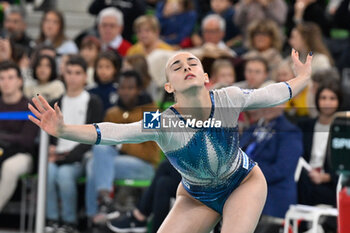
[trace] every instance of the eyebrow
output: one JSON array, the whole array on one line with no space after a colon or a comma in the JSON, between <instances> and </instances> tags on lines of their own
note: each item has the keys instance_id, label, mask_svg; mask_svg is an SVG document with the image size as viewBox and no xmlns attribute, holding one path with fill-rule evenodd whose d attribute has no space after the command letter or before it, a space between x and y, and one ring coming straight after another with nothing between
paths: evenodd
<instances>
[{"instance_id":1,"label":"eyebrow","mask_svg":"<svg viewBox=\"0 0 350 233\"><path fill-rule=\"evenodd\" d=\"M187 58L187 62L188 61L196 60L196 61L198 60L194 57L191 57ZM176 60L175 62L170 65L171 68L172 66L177 64L180 63L180 60Z\"/></svg>"}]
</instances>

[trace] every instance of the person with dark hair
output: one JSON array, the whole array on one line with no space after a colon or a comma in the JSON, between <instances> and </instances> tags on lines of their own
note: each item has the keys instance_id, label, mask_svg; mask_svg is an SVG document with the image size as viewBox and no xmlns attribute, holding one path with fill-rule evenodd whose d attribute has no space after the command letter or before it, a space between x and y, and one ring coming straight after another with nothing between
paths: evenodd
<instances>
[{"instance_id":1,"label":"person with dark hair","mask_svg":"<svg viewBox=\"0 0 350 233\"><path fill-rule=\"evenodd\" d=\"M65 35L65 24L64 17L62 13L56 10L49 10L43 14L40 25L40 34L37 43L40 44L42 43L51 45L55 48L58 55L69 54L74 54L78 53L78 49L73 41L67 39Z\"/></svg>"},{"instance_id":2,"label":"person with dark hair","mask_svg":"<svg viewBox=\"0 0 350 233\"><path fill-rule=\"evenodd\" d=\"M114 179L133 179L150 180L154 175L154 167L159 161L159 147L153 142L145 142L137 145L127 144L123 144L121 148L105 145L93 146L93 158L88 162L87 169L87 175L88 179L86 189L86 200L87 214L91 219L91 223L99 223L107 221L106 211L112 203L110 196L112 189ZM142 94L142 80L139 74L135 71L130 70L120 74L118 92L119 98L116 105L107 110L104 120L108 122L119 123L128 123L141 120L143 116L142 111L155 111L156 105L152 102L150 97Z\"/></svg>"},{"instance_id":3,"label":"person with dark hair","mask_svg":"<svg viewBox=\"0 0 350 233\"><path fill-rule=\"evenodd\" d=\"M56 64L55 60L50 56L46 55L39 55L35 60L32 67L33 73L33 79L37 81L32 84L30 83L24 87L24 93L27 98L33 98L35 95L39 94L43 96L48 99L48 102L58 98L65 93L65 88L63 82L57 79L57 75Z\"/></svg>"},{"instance_id":4,"label":"person with dark hair","mask_svg":"<svg viewBox=\"0 0 350 233\"><path fill-rule=\"evenodd\" d=\"M142 87L142 91L146 92L148 94L152 97L153 101L157 102L161 100L162 88L160 91L156 84L151 75L150 75L148 63L145 56L138 54L134 54L136 55L130 55L126 56L123 60L122 71L133 70L137 72L138 72L142 79L143 86Z\"/></svg>"},{"instance_id":5,"label":"person with dark hair","mask_svg":"<svg viewBox=\"0 0 350 233\"><path fill-rule=\"evenodd\" d=\"M34 124L28 121L27 116L20 120L16 119L0 120L0 173L0 213L6 204L10 199L16 188L17 182L22 175L31 172L33 161L33 155L35 152L35 141L38 131ZM0 90L1 94L0 103L0 111L3 115L6 112L20 112L27 111L29 100L25 98L22 92L23 80L19 67L15 64L6 60L5 62L0 63Z\"/></svg>"},{"instance_id":6,"label":"person with dark hair","mask_svg":"<svg viewBox=\"0 0 350 233\"><path fill-rule=\"evenodd\" d=\"M31 56L32 63L38 56L43 55L47 55L53 58L56 58L57 54L56 50L53 45L45 44L40 44L36 46Z\"/></svg>"},{"instance_id":7,"label":"person with dark hair","mask_svg":"<svg viewBox=\"0 0 350 233\"><path fill-rule=\"evenodd\" d=\"M15 5L13 5L5 12L4 29L3 33L1 33L3 37L7 37L16 45L24 46L26 54L30 55L34 48L36 44L26 33L27 24L26 23L26 15L24 9L19 6Z\"/></svg>"},{"instance_id":8,"label":"person with dark hair","mask_svg":"<svg viewBox=\"0 0 350 233\"><path fill-rule=\"evenodd\" d=\"M47 187L46 215L47 221L46 232L64 232L71 233L76 232L77 216L77 193L76 180L83 172L82 161L86 153L91 149L91 145L76 143L72 143L66 140L60 139L56 140L52 139L49 148ZM64 119L71 124L82 123L89 123L102 121L103 114L101 101L97 96L90 94L84 90L87 76L86 73L87 65L84 59L79 56L72 56L68 59L66 70L63 76L66 87L66 93L54 102L56 107L61 107ZM58 198L61 202L61 206L59 209Z\"/></svg>"},{"instance_id":9,"label":"person with dark hair","mask_svg":"<svg viewBox=\"0 0 350 233\"><path fill-rule=\"evenodd\" d=\"M112 51L106 51L100 53L95 63L95 67L94 80L97 86L89 90L89 92L96 95L100 97L103 103L104 112L115 104L118 98L117 91L116 93L117 87L117 83L118 73L120 72L121 66L122 61L120 56L116 53Z\"/></svg>"},{"instance_id":10,"label":"person with dark hair","mask_svg":"<svg viewBox=\"0 0 350 233\"><path fill-rule=\"evenodd\" d=\"M317 118L299 122L299 126L303 131L303 139L304 151L303 158L309 163L313 170L309 171L303 169L298 182L298 203L301 204L313 206L321 204L332 205L330 206L336 207L336 189L338 177L331 169L329 159L330 158L327 149L329 138L330 127L335 114L340 108L343 99L340 84L335 80L332 82L327 82L320 85L317 90L315 98L315 104L319 114ZM333 228L331 232L336 231L336 226L330 220L326 220L326 225L322 226Z\"/></svg>"},{"instance_id":11,"label":"person with dark hair","mask_svg":"<svg viewBox=\"0 0 350 233\"><path fill-rule=\"evenodd\" d=\"M94 67L100 51L101 49L101 44L99 40L96 37L92 36L86 36L82 41L80 49L80 55L84 58L88 65L87 76L88 74L87 84L86 88L88 89L93 88L96 84L94 80L94 71L95 73Z\"/></svg>"},{"instance_id":12,"label":"person with dark hair","mask_svg":"<svg viewBox=\"0 0 350 233\"><path fill-rule=\"evenodd\" d=\"M340 85L335 81L321 84L317 90L315 98L315 104L319 114L318 118L312 119L306 121L300 122L300 128L303 130L304 152L303 156L307 162L309 162L312 169L309 173L305 169L301 175L299 182L299 203L308 205L327 204L336 206L336 190L337 178L330 169L328 161L328 155L327 148L330 126L334 116L341 106L342 100L342 94Z\"/></svg>"}]
</instances>

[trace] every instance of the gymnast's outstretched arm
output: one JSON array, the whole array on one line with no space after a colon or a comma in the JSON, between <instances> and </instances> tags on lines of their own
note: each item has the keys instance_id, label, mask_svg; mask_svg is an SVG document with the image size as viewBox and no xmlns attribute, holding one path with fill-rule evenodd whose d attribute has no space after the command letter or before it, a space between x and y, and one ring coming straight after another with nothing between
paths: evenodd
<instances>
[{"instance_id":1,"label":"gymnast's outstretched arm","mask_svg":"<svg viewBox=\"0 0 350 233\"><path fill-rule=\"evenodd\" d=\"M146 132L142 131L142 121L126 124L102 123L97 124L97 128L93 125L68 125L64 123L62 113L56 102L53 109L41 95L36 98L32 98L35 107L29 103L28 107L36 117L36 118L30 115L29 119L49 134L53 136L86 144L94 144L97 142L101 144L108 145L123 143L139 143L152 140L155 142L158 135L156 131ZM99 134L101 138L97 138Z\"/></svg>"},{"instance_id":2,"label":"gymnast's outstretched arm","mask_svg":"<svg viewBox=\"0 0 350 233\"><path fill-rule=\"evenodd\" d=\"M257 89L240 89L237 87L229 87L223 89L233 104L233 105L241 108L241 110L245 110L272 107L283 103L295 96L305 88L308 84L310 79L311 73L311 68L312 54L308 55L304 65L299 59L299 55L297 51L293 49L291 55L293 62L295 71L297 75L296 77L286 82L271 84L265 87Z\"/></svg>"}]
</instances>

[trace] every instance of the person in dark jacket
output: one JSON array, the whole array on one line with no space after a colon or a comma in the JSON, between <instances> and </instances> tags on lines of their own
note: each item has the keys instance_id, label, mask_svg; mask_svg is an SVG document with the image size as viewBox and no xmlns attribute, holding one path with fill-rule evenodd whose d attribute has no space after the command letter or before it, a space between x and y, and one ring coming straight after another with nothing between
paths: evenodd
<instances>
[{"instance_id":1,"label":"person in dark jacket","mask_svg":"<svg viewBox=\"0 0 350 233\"><path fill-rule=\"evenodd\" d=\"M287 120L283 113L284 109L284 105L262 110L262 118L245 132L243 134L241 138L240 144L250 158L254 159L259 165L266 179L268 186L268 193L266 203L262 213L264 215L280 218L284 218L286 212L291 204L297 204L297 187L294 178L294 174L299 158L302 154L303 150L302 145L302 134L298 128Z\"/></svg>"},{"instance_id":2,"label":"person in dark jacket","mask_svg":"<svg viewBox=\"0 0 350 233\"><path fill-rule=\"evenodd\" d=\"M140 16L145 14L146 10L146 5L145 1L141 0L94 0L90 5L88 10L90 14L97 15L104 9L110 7L114 7L118 9L123 13L124 25L122 34L125 39L129 41L132 41L133 31L133 24L136 18Z\"/></svg>"},{"instance_id":3,"label":"person in dark jacket","mask_svg":"<svg viewBox=\"0 0 350 233\"><path fill-rule=\"evenodd\" d=\"M316 106L319 113L318 118L305 121L299 123L301 129L303 129L303 135L304 151L303 158L309 163L312 168L312 170L308 172L303 170L300 177L298 185L298 195L300 204L311 205L326 204L336 206L336 192L337 176L332 172L328 162L327 147L330 126L334 115L341 105L342 97L339 84L335 81L330 83L321 84L316 93Z\"/></svg>"},{"instance_id":4,"label":"person in dark jacket","mask_svg":"<svg viewBox=\"0 0 350 233\"><path fill-rule=\"evenodd\" d=\"M149 180L153 178L154 174L154 168L159 162L160 152L159 148L155 142L145 142L140 144L124 144L119 148L113 146L103 145L97 145L93 147L93 158L88 162L87 167L86 206L87 214L93 223L102 223L106 221L106 210L112 203L110 196L113 186L114 179L132 179ZM118 89L119 98L116 105L108 109L104 118L105 121L116 123L130 123L142 119L143 115L143 111L155 110L156 107L149 95L141 91L142 87L142 80L139 74L135 71L130 70L120 74L120 85Z\"/></svg>"},{"instance_id":5,"label":"person in dark jacket","mask_svg":"<svg viewBox=\"0 0 350 233\"><path fill-rule=\"evenodd\" d=\"M77 219L77 195L76 180L83 172L82 163L85 153L91 149L91 145L75 143L62 139L58 139L51 144L49 148L47 187L46 217L48 222L46 228L46 232L51 232L56 230L59 224L59 220L63 220L60 227L65 232L73 232L76 227ZM84 90L87 77L86 71L87 65L81 56L73 56L69 58L64 76L64 80L66 85L66 94L61 97L55 102L55 106L61 108L64 119L72 124L80 123L81 124L87 123L100 122L103 116L102 104L99 98L91 94ZM58 197L61 202L61 209L58 205Z\"/></svg>"},{"instance_id":6,"label":"person in dark jacket","mask_svg":"<svg viewBox=\"0 0 350 233\"><path fill-rule=\"evenodd\" d=\"M25 174L30 172L33 164L33 155L35 151L35 144L34 142L38 132L37 128L27 119L26 113L23 113L24 117L22 120L14 119L13 120L7 119L0 121L0 205L0 213L16 189L17 182L21 175ZM8 61L0 63L0 90L1 94L0 103L0 111L3 115L6 112L18 112L17 117L21 117L21 112L27 111L29 100L25 98L22 91L23 81L19 68L16 64Z\"/></svg>"}]
</instances>

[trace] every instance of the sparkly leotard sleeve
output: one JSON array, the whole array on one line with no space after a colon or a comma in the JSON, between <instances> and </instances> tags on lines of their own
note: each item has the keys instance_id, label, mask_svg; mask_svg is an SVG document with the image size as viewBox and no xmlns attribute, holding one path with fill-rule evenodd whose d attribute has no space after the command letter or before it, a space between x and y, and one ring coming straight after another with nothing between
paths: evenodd
<instances>
[{"instance_id":1,"label":"sparkly leotard sleeve","mask_svg":"<svg viewBox=\"0 0 350 233\"><path fill-rule=\"evenodd\" d=\"M156 141L172 164L182 176L182 182L185 189L194 197L218 212L222 213L223 205L228 197L254 166L255 162L249 159L245 153L239 148L237 120L240 112L247 109L270 107L280 104L290 99L291 95L291 89L287 83L276 83L260 89L251 90L241 89L237 87L230 87L212 91L210 93L212 104L209 120L217 120L222 123L220 127L199 128L191 127L187 127L180 130L174 130L162 128L155 130L145 132L142 128L142 121L128 124L99 123L102 137L101 143L106 144L129 143L138 143L150 140ZM162 117L166 116L174 121L186 121L175 108L171 107L162 113Z\"/></svg>"}]
</instances>

